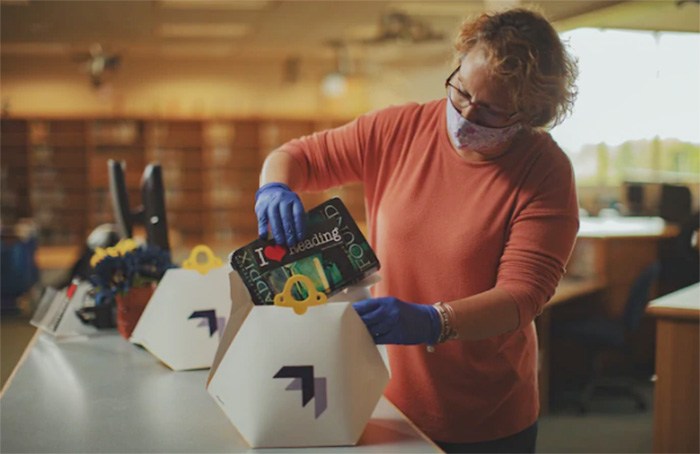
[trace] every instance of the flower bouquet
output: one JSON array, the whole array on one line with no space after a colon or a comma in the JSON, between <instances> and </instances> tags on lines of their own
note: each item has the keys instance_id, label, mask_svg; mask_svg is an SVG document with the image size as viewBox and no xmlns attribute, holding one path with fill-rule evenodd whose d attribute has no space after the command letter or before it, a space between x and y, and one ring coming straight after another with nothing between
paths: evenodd
<instances>
[{"instance_id":1,"label":"flower bouquet","mask_svg":"<svg viewBox=\"0 0 700 454\"><path fill-rule=\"evenodd\" d=\"M117 329L124 338L129 339L146 305L150 299L158 283L167 269L176 267L171 262L169 251L154 247L140 246L132 239L121 240L115 247L105 249L97 248L91 260L93 270L90 281L94 288L96 305L116 303L116 319Z\"/></svg>"}]
</instances>

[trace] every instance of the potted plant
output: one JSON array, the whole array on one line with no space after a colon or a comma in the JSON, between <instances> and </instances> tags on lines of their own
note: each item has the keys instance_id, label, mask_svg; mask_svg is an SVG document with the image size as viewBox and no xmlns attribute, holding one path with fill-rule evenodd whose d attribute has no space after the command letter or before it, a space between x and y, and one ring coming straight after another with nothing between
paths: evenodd
<instances>
[{"instance_id":1,"label":"potted plant","mask_svg":"<svg viewBox=\"0 0 700 454\"><path fill-rule=\"evenodd\" d=\"M169 251L155 247L139 246L132 239L123 240L112 248L102 249L98 247L91 261L93 271L90 280L94 288L96 304L109 304L116 303L116 321L117 329L124 338L129 339L146 305L150 299L157 284L167 269L175 267L171 261Z\"/></svg>"}]
</instances>

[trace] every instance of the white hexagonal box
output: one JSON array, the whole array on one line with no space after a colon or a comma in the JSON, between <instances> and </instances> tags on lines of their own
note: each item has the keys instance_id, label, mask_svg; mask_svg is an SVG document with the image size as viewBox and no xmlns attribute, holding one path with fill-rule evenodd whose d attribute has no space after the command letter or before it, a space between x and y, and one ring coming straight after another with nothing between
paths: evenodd
<instances>
[{"instance_id":1,"label":"white hexagonal box","mask_svg":"<svg viewBox=\"0 0 700 454\"><path fill-rule=\"evenodd\" d=\"M349 302L331 302L310 307L300 316L292 307L272 306L253 306L236 273L231 273L232 313L209 379L207 389L248 444L253 447L288 447L353 445L357 443L389 380L389 373L384 361L364 324Z\"/></svg>"},{"instance_id":2,"label":"white hexagonal box","mask_svg":"<svg viewBox=\"0 0 700 454\"><path fill-rule=\"evenodd\" d=\"M211 367L231 309L229 277L230 265L221 266L222 262L211 255L205 264L196 264L187 268L167 270L149 301L134 330L130 339L134 343L140 344L174 371L207 368ZM195 248L194 253L201 250Z\"/></svg>"}]
</instances>

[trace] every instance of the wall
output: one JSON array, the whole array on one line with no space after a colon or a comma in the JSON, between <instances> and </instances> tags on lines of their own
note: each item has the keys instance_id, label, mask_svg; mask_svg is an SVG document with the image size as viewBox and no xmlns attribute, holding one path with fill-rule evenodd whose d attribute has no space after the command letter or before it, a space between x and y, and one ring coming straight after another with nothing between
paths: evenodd
<instances>
[{"instance_id":1,"label":"wall","mask_svg":"<svg viewBox=\"0 0 700 454\"><path fill-rule=\"evenodd\" d=\"M369 76L354 76L350 78L346 95L336 99L325 98L320 91L321 78L333 67L319 63L301 63L297 82L285 82L282 64L264 63L241 63L210 59L180 61L164 58L126 58L108 85L98 90L92 88L87 74L67 56L60 57L3 55L0 70L0 87L3 105L9 104L10 115L77 115L94 114L139 116L152 115L175 117L262 116L347 118L373 109L410 101L422 102L444 96L442 82L450 70L449 59L445 57L443 65L417 66L404 65L386 66L368 66L362 71Z\"/></svg>"}]
</instances>

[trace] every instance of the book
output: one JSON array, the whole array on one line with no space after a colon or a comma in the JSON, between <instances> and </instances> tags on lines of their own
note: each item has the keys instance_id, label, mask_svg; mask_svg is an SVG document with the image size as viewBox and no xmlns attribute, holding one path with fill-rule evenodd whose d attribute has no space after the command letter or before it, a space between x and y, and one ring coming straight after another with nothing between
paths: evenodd
<instances>
[{"instance_id":1,"label":"book","mask_svg":"<svg viewBox=\"0 0 700 454\"><path fill-rule=\"evenodd\" d=\"M317 290L331 296L341 291L352 284L379 270L380 264L377 257L340 198L335 197L309 210L307 214L307 226L305 239L296 245L291 247L276 244L273 239L258 239L234 251L230 256L231 267L238 272L247 288L255 305L273 304L275 295L282 292L288 278L299 273L310 278ZM308 298L308 290L300 283L296 283L292 291L293 297L300 301Z\"/></svg>"}]
</instances>

